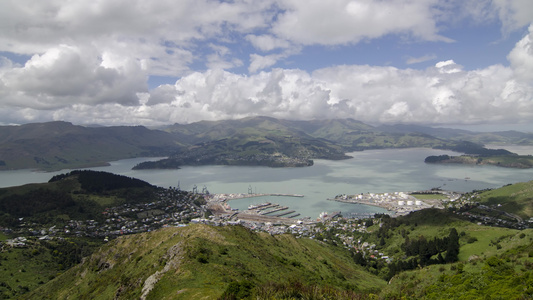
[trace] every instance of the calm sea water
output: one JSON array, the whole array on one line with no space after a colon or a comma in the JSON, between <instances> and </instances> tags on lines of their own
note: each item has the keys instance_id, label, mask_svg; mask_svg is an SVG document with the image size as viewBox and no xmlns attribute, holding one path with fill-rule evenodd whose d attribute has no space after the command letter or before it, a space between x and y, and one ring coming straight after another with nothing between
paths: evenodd
<instances>
[{"instance_id":1,"label":"calm sea water","mask_svg":"<svg viewBox=\"0 0 533 300\"><path fill-rule=\"evenodd\" d=\"M339 194L378 193L386 192L422 190L438 187L447 190L466 192L476 189L495 188L511 183L533 180L533 169L513 169L488 166L450 165L433 165L423 163L424 158L429 155L458 154L449 151L426 149L386 149L350 153L352 159L339 161L315 160L315 166L302 168L285 168L217 166L184 167L178 170L130 170L133 166L142 161L154 159L138 158L112 162L111 166L91 168L137 178L162 187L177 186L185 190L192 190L195 185L200 192L205 186L211 193L247 193L249 189L257 193L274 193L303 194L304 198L280 197L253 198L230 201L230 205L235 208L246 209L249 205L268 201L288 206L303 216L316 217L322 211L334 211L364 213L383 212L383 209L361 205L340 203L326 200ZM48 181L54 175L68 172L69 170L46 173L28 170L0 171L0 187L4 187ZM533 154L533 146L522 150L522 154Z\"/></svg>"}]
</instances>

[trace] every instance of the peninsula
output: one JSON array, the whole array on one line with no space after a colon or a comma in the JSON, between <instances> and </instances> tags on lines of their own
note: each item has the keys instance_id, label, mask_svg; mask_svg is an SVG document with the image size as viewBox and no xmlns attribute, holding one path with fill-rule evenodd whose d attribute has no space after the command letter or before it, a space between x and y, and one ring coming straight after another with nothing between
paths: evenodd
<instances>
[{"instance_id":1,"label":"peninsula","mask_svg":"<svg viewBox=\"0 0 533 300\"><path fill-rule=\"evenodd\" d=\"M327 200L340 202L367 205L385 208L394 216L406 215L412 212L428 208L444 208L443 201L450 201L452 202L460 198L461 194L456 192L442 191L423 191L421 192L414 192L410 193L404 192L380 193L371 193L352 195L337 195L335 198Z\"/></svg>"},{"instance_id":2,"label":"peninsula","mask_svg":"<svg viewBox=\"0 0 533 300\"><path fill-rule=\"evenodd\" d=\"M427 156L424 163L455 164L485 165L492 165L502 167L514 168L518 168L525 169L533 167L533 156L529 155L511 155L489 156L465 155L457 156L442 155L438 156Z\"/></svg>"}]
</instances>

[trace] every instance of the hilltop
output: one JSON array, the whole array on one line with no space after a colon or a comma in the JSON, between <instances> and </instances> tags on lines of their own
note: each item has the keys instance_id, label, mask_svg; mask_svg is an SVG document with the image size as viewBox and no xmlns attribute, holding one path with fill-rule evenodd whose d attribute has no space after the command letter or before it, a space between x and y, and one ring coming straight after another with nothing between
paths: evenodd
<instances>
[{"instance_id":1,"label":"hilltop","mask_svg":"<svg viewBox=\"0 0 533 300\"><path fill-rule=\"evenodd\" d=\"M343 249L308 239L297 239L290 235L271 236L265 233L254 233L240 226L211 227L204 225L193 225L183 228L169 228L150 233L140 234L117 239L104 246L81 264L28 295L31 299L59 299L76 298L161 299L165 298L182 299L219 298L226 293L239 295L245 298L253 293L267 293L274 285L292 282L303 285L314 285L335 290L352 290L354 294L376 292L384 286L385 282L376 277L365 272L351 260L349 252Z\"/></svg>"}]
</instances>

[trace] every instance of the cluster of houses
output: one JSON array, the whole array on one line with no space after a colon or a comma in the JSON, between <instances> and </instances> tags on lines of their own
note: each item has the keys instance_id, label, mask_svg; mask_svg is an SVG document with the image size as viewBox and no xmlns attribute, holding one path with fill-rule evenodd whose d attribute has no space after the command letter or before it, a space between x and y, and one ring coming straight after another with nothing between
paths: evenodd
<instances>
[{"instance_id":1,"label":"cluster of houses","mask_svg":"<svg viewBox=\"0 0 533 300\"><path fill-rule=\"evenodd\" d=\"M329 238L335 240L338 244L342 244L345 248L353 250L357 253L359 252L365 257L371 259L382 259L388 262L392 262L392 257L390 257L386 254L377 250L376 248L376 244L365 241L360 238L366 233L368 233L368 229L365 223L357 219L349 218L336 218L336 219L323 220L322 226L318 226L314 228L312 238L320 237L324 241L328 243L328 237L324 237L324 232L335 232L335 234Z\"/></svg>"},{"instance_id":2,"label":"cluster of houses","mask_svg":"<svg viewBox=\"0 0 533 300\"><path fill-rule=\"evenodd\" d=\"M233 220L231 216L223 215L212 215L207 218L199 218L191 220L191 223L198 223L216 226L233 225L240 225L255 231L262 231L273 235L289 233L301 237L309 237L314 227L314 223L300 221L296 221L295 224L288 225L280 222L260 222L241 219Z\"/></svg>"},{"instance_id":3,"label":"cluster of houses","mask_svg":"<svg viewBox=\"0 0 533 300\"><path fill-rule=\"evenodd\" d=\"M6 233L19 235L18 239L6 240L6 245L14 247L25 247L27 242L24 236L45 239L61 238L70 236L102 238L106 241L120 235L151 231L160 228L168 226L177 226L204 215L206 210L203 205L195 203L199 196L172 188L166 189L161 188L158 192L158 200L150 203L128 203L118 206L105 209L100 220L68 220L64 226L55 226L48 228L37 228L37 224L26 223L22 218L19 228L3 229Z\"/></svg>"},{"instance_id":4,"label":"cluster of houses","mask_svg":"<svg viewBox=\"0 0 533 300\"><path fill-rule=\"evenodd\" d=\"M22 223L16 233L21 237L6 241L6 245L13 247L25 247L27 240L23 236L36 236L41 239L61 238L65 236L84 236L100 238L107 240L120 235L151 231L160 228L170 226L182 226L187 223L202 223L216 226L231 225L241 225L256 231L264 231L273 235L289 233L297 237L318 238L325 241L324 232L336 232L334 238L336 242L372 258L390 260L388 256L377 251L374 245L353 237L358 236L368 231L365 223L353 218L344 219L338 223L337 213L321 215L316 222L308 220L294 220L290 223L284 222L277 222L275 217L272 221L259 221L252 219L246 220L235 218L236 214L227 205L226 199L250 196L245 194L223 195L204 195L186 192L173 188L160 188L157 201L146 203L128 203L115 207L105 209L99 221L93 220L70 220L63 226L57 226L35 229L35 224ZM371 204L404 213L432 206L405 193L401 193L365 194L351 196L339 195L333 200L345 202ZM513 216L499 217L494 217L487 214L476 214L471 209L472 205L477 205L478 210L490 211L494 209L474 203L476 195L465 195L461 196L452 194L445 203L452 205L456 212L484 224L522 229L527 227L526 222L512 222ZM223 206L224 215L216 213L207 217L208 207L204 202L204 196L211 204L215 203Z\"/></svg>"}]
</instances>

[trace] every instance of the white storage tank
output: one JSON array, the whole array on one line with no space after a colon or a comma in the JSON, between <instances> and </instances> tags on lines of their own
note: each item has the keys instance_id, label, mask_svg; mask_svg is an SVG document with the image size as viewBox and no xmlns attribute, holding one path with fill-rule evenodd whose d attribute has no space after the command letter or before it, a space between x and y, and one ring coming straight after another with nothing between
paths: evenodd
<instances>
[{"instance_id":1,"label":"white storage tank","mask_svg":"<svg viewBox=\"0 0 533 300\"><path fill-rule=\"evenodd\" d=\"M398 205L401 206L405 205L405 201L401 200L399 202L398 200Z\"/></svg>"},{"instance_id":2,"label":"white storage tank","mask_svg":"<svg viewBox=\"0 0 533 300\"><path fill-rule=\"evenodd\" d=\"M414 204L412 200L408 200L407 202L407 206L408 205L410 206Z\"/></svg>"},{"instance_id":3,"label":"white storage tank","mask_svg":"<svg viewBox=\"0 0 533 300\"><path fill-rule=\"evenodd\" d=\"M418 200L416 200L415 203L415 205L419 206L422 205L422 201Z\"/></svg>"}]
</instances>

